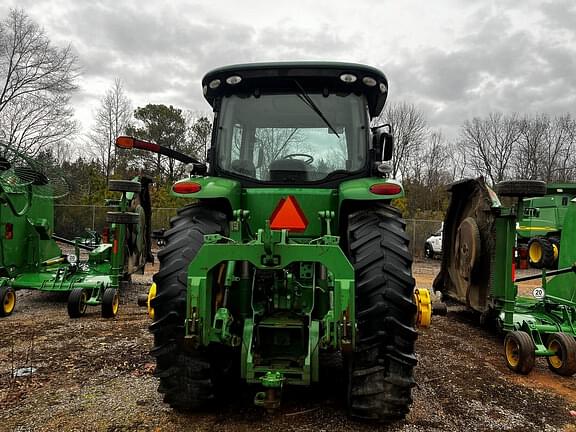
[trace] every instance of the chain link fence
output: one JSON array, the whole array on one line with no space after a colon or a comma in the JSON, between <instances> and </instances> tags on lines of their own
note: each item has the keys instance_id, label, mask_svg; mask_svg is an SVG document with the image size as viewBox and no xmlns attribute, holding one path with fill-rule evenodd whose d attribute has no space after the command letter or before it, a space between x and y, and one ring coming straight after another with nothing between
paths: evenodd
<instances>
[{"instance_id":1,"label":"chain link fence","mask_svg":"<svg viewBox=\"0 0 576 432\"><path fill-rule=\"evenodd\" d=\"M55 205L55 233L63 237L72 239L76 237L83 236L87 230L101 232L105 225L105 215L110 209L104 206L86 205ZM433 220L408 219L406 222L406 230L410 240L410 245L412 254L418 257L422 257L426 240L433 233L440 229L442 221ZM152 229L168 228L171 217L176 216L177 208L152 208Z\"/></svg>"},{"instance_id":2,"label":"chain link fence","mask_svg":"<svg viewBox=\"0 0 576 432\"><path fill-rule=\"evenodd\" d=\"M111 211L110 207L91 205L55 205L55 225L54 232L58 235L70 239L83 236L88 230L101 232L105 226L106 212ZM152 230L168 227L170 219L177 214L177 208L152 208Z\"/></svg>"},{"instance_id":3,"label":"chain link fence","mask_svg":"<svg viewBox=\"0 0 576 432\"><path fill-rule=\"evenodd\" d=\"M439 230L442 226L442 221L437 220L406 219L406 231L409 237L410 243L410 247L412 254L416 257L424 257L424 248L426 241L431 235Z\"/></svg>"}]
</instances>

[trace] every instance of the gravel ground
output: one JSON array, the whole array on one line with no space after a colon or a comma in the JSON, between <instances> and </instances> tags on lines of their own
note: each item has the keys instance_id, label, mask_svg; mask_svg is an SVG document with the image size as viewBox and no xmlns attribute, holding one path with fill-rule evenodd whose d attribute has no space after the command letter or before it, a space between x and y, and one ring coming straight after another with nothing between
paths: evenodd
<instances>
[{"instance_id":1,"label":"gravel ground","mask_svg":"<svg viewBox=\"0 0 576 432\"><path fill-rule=\"evenodd\" d=\"M18 292L17 308L13 315L0 321L0 431L7 431L230 431L371 431L378 430L401 431L557 431L576 431L576 418L569 413L576 408L576 382L574 378L562 378L548 371L545 361L539 359L535 370L527 377L514 374L507 369L503 359L501 338L480 327L475 316L452 304L447 317L434 317L432 328L421 332L417 344L418 365L416 369L417 384L412 409L405 422L380 427L370 424L351 422L345 415L342 374L336 363L323 371L323 383L310 389L287 388L283 397L283 405L276 413L268 414L252 405L255 387L242 388L233 400L222 404L213 412L189 414L175 413L165 405L156 390L157 382L152 376L154 365L148 351L152 341L147 329L149 322L145 311L135 305L136 295L147 290L146 283L136 284L123 296L119 317L112 320L102 319L97 308L89 309L87 317L73 321L67 317L65 299L38 292ZM414 271L420 287L428 287L438 267L438 262L417 262ZM30 366L37 369L33 376L12 378L12 370Z\"/></svg>"}]
</instances>

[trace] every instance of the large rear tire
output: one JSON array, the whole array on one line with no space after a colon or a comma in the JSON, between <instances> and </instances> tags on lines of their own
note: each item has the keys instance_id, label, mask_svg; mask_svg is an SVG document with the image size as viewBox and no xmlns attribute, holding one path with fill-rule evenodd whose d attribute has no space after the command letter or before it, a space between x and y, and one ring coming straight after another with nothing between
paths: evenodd
<instances>
[{"instance_id":1,"label":"large rear tire","mask_svg":"<svg viewBox=\"0 0 576 432\"><path fill-rule=\"evenodd\" d=\"M411 273L412 258L408 248L409 241L405 231L405 224L399 212L389 205L377 204L351 214L348 218L347 236L349 257L355 269L356 285L356 317L358 329L355 352L350 362L348 396L349 411L352 417L383 422L402 420L408 412L412 401L411 390L414 385L413 369L417 362L414 352L414 346L417 335L415 327L416 306L413 301L414 280Z\"/></svg>"},{"instance_id":2,"label":"large rear tire","mask_svg":"<svg viewBox=\"0 0 576 432\"><path fill-rule=\"evenodd\" d=\"M164 233L165 247L158 252L159 270L153 279L156 285L156 295L150 302L154 310L155 322L149 327L154 336L154 346L150 354L156 358L155 375L160 378L159 392L164 393L164 401L173 408L181 410L203 409L214 397L213 379L215 374L210 363L210 357L203 347L195 348L184 343L184 328L188 265L194 258L203 244L205 234L227 234L227 220L225 214L199 205L194 205L180 209L177 215L171 221L171 228Z\"/></svg>"}]
</instances>

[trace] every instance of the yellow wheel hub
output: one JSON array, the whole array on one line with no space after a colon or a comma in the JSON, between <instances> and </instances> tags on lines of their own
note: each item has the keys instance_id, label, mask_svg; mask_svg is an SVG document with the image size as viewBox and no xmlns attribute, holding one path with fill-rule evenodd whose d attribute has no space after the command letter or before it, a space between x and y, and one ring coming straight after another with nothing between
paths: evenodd
<instances>
[{"instance_id":1,"label":"yellow wheel hub","mask_svg":"<svg viewBox=\"0 0 576 432\"><path fill-rule=\"evenodd\" d=\"M554 256L554 260L557 260L559 255L559 250L557 245L556 244L552 244L553 252Z\"/></svg>"},{"instance_id":2,"label":"yellow wheel hub","mask_svg":"<svg viewBox=\"0 0 576 432\"><path fill-rule=\"evenodd\" d=\"M154 319L154 310L151 306L151 301L156 295L156 285L157 284L153 283L150 288L148 292L147 304L147 308L150 319Z\"/></svg>"},{"instance_id":3,"label":"yellow wheel hub","mask_svg":"<svg viewBox=\"0 0 576 432\"><path fill-rule=\"evenodd\" d=\"M414 291L414 301L417 307L416 325L421 328L429 328L431 323L432 310L430 294L428 289L420 289L416 288Z\"/></svg>"},{"instance_id":4,"label":"yellow wheel hub","mask_svg":"<svg viewBox=\"0 0 576 432\"><path fill-rule=\"evenodd\" d=\"M5 315L7 315L11 314L14 309L16 301L16 300L15 292L11 290L8 291L7 291L4 297L3 306L3 311Z\"/></svg>"},{"instance_id":5,"label":"yellow wheel hub","mask_svg":"<svg viewBox=\"0 0 576 432\"><path fill-rule=\"evenodd\" d=\"M519 350L520 352L519 346L514 339L508 339L505 347L505 351L506 359L509 365L514 368L518 366L520 359Z\"/></svg>"},{"instance_id":6,"label":"yellow wheel hub","mask_svg":"<svg viewBox=\"0 0 576 432\"><path fill-rule=\"evenodd\" d=\"M115 317L117 313L119 308L119 298L118 294L116 294L113 299L112 306L112 312Z\"/></svg>"},{"instance_id":7,"label":"yellow wheel hub","mask_svg":"<svg viewBox=\"0 0 576 432\"><path fill-rule=\"evenodd\" d=\"M562 349L560 345L557 341L553 340L549 345L547 350L552 351L556 353L556 355L550 356L548 359L550 364L553 368L558 369L562 367L563 363L561 355Z\"/></svg>"},{"instance_id":8,"label":"yellow wheel hub","mask_svg":"<svg viewBox=\"0 0 576 432\"><path fill-rule=\"evenodd\" d=\"M529 252L528 250L530 261L533 263L537 263L541 261L542 257L542 250L541 246L538 242L534 242L530 245Z\"/></svg>"}]
</instances>

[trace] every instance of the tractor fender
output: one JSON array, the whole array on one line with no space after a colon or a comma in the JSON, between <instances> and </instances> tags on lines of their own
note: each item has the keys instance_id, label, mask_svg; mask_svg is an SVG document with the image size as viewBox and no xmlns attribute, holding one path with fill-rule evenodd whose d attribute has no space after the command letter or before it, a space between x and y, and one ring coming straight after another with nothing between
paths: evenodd
<instances>
[{"instance_id":1,"label":"tractor fender","mask_svg":"<svg viewBox=\"0 0 576 432\"><path fill-rule=\"evenodd\" d=\"M230 206L232 210L240 208L241 192L241 184L237 181L216 177L207 176L203 177L193 177L181 180L175 183L170 195L181 198L197 199L205 201L212 200L225 200ZM197 192L183 193L178 193L173 189L178 185L184 183L195 183L201 186Z\"/></svg>"},{"instance_id":2,"label":"tractor fender","mask_svg":"<svg viewBox=\"0 0 576 432\"><path fill-rule=\"evenodd\" d=\"M340 184L338 193L339 199L339 210L341 209L344 202L349 200L356 201L390 201L390 200L404 197L404 190L401 184L397 181L393 179L386 179L373 177L363 178L346 181ZM379 187L374 188L374 186L379 186ZM386 186L380 186L381 185L388 185Z\"/></svg>"}]
</instances>

